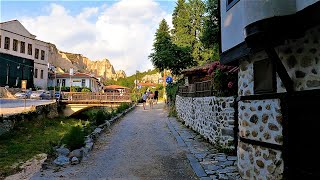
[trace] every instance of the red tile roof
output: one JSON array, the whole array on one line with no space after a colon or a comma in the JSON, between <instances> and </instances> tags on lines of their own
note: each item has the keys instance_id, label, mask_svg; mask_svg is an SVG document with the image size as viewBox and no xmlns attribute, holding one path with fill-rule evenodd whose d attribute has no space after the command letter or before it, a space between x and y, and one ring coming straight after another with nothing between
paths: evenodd
<instances>
[{"instance_id":1,"label":"red tile roof","mask_svg":"<svg viewBox=\"0 0 320 180\"><path fill-rule=\"evenodd\" d=\"M146 87L150 86L154 86L154 87L158 85L155 83L144 83L142 82L137 84L140 86L145 86Z\"/></svg>"},{"instance_id":2,"label":"red tile roof","mask_svg":"<svg viewBox=\"0 0 320 180\"><path fill-rule=\"evenodd\" d=\"M104 86L104 89L130 89L130 88L117 85L111 85L107 86Z\"/></svg>"},{"instance_id":3,"label":"red tile roof","mask_svg":"<svg viewBox=\"0 0 320 180\"><path fill-rule=\"evenodd\" d=\"M95 78L96 78L96 77L89 75L91 74L81 73L76 73L72 76L71 77L79 77L92 78L90 77ZM57 78L69 78L70 76L69 73L65 73L61 74L57 74L57 76L56 74Z\"/></svg>"}]
</instances>

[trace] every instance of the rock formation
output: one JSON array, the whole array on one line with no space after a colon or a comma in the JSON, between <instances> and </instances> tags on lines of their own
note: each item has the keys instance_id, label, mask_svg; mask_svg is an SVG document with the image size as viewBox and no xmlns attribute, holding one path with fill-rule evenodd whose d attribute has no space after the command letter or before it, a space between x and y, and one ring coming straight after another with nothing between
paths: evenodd
<instances>
[{"instance_id":1,"label":"rock formation","mask_svg":"<svg viewBox=\"0 0 320 180\"><path fill-rule=\"evenodd\" d=\"M49 56L49 63L57 67L65 72L69 72L69 69L72 68L74 69L74 72L91 73L92 73L96 76L100 76L104 78L106 80L111 79L116 80L119 78L123 78L127 76L123 70L115 71L113 66L108 59L93 61L86 57L81 54L76 54L67 52L59 51L54 44L48 44L50 45Z\"/></svg>"}]
</instances>

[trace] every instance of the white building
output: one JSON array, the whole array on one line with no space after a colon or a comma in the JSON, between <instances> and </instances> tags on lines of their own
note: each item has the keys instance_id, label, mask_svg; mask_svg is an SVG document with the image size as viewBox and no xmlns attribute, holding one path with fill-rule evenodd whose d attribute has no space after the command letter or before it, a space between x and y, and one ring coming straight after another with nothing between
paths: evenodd
<instances>
[{"instance_id":1,"label":"white building","mask_svg":"<svg viewBox=\"0 0 320 180\"><path fill-rule=\"evenodd\" d=\"M221 22L221 48L220 63L238 65L240 69L238 76L238 124L238 166L239 172L243 179L320 179L319 166L313 162L320 162L315 137L319 136L318 130L320 125L318 112L320 104L320 0L220 0Z\"/></svg>"},{"instance_id":2,"label":"white building","mask_svg":"<svg viewBox=\"0 0 320 180\"><path fill-rule=\"evenodd\" d=\"M48 69L48 53L49 47L48 43L41 41L36 39L36 36L32 34L17 20L8 21L0 23L0 51L1 55L6 57L0 60L1 63L0 70L2 76L0 78L5 80L0 81L0 86L6 85L19 87L22 79L28 80L28 89L31 86L40 87L43 89L47 89ZM32 83L29 81L33 81Z\"/></svg>"},{"instance_id":3,"label":"white building","mask_svg":"<svg viewBox=\"0 0 320 180\"><path fill-rule=\"evenodd\" d=\"M65 73L63 74L57 74L56 77L55 85L58 86L60 86L60 82L62 87L67 87L74 86L90 88L92 92L101 92L103 86L97 78L89 74L81 73L75 73L70 79L70 77L69 73ZM72 81L72 85L71 83Z\"/></svg>"}]
</instances>

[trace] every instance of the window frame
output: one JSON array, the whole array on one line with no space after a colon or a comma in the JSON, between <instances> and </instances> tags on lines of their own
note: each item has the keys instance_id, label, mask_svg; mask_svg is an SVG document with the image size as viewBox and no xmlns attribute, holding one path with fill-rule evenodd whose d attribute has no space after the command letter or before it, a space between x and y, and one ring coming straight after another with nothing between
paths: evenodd
<instances>
[{"instance_id":1,"label":"window frame","mask_svg":"<svg viewBox=\"0 0 320 180\"><path fill-rule=\"evenodd\" d=\"M2 36L0 34L0 49L2 46Z\"/></svg>"},{"instance_id":2,"label":"window frame","mask_svg":"<svg viewBox=\"0 0 320 180\"><path fill-rule=\"evenodd\" d=\"M13 46L12 47L13 51L16 51L17 53L18 49L18 40L17 39L13 39Z\"/></svg>"},{"instance_id":3,"label":"window frame","mask_svg":"<svg viewBox=\"0 0 320 180\"><path fill-rule=\"evenodd\" d=\"M9 37L5 37L4 49L10 50L10 38Z\"/></svg>"},{"instance_id":4,"label":"window frame","mask_svg":"<svg viewBox=\"0 0 320 180\"><path fill-rule=\"evenodd\" d=\"M41 60L45 60L45 51L43 50L41 50Z\"/></svg>"},{"instance_id":5,"label":"window frame","mask_svg":"<svg viewBox=\"0 0 320 180\"><path fill-rule=\"evenodd\" d=\"M277 89L276 74L276 69L274 64L271 59L267 58L266 59L258 60L260 61L256 61L253 63L253 67L254 85L254 94L265 94L276 93ZM258 89L256 88L260 86L261 85L256 84L262 80L256 79L258 78L256 74L256 72L262 72L267 75L270 73L271 73L271 77L269 77L271 82L271 86L270 88L262 89L262 90L258 88ZM268 69L264 68L263 71L261 69L257 69L258 67L256 66L263 63L269 63L271 66L271 72L268 72ZM264 79L268 78L266 77L268 76L264 76L265 77Z\"/></svg>"},{"instance_id":6,"label":"window frame","mask_svg":"<svg viewBox=\"0 0 320 180\"><path fill-rule=\"evenodd\" d=\"M231 0L231 2L229 3L230 0L226 0L226 11L227 11L232 8L235 4L236 4L241 0Z\"/></svg>"},{"instance_id":7,"label":"window frame","mask_svg":"<svg viewBox=\"0 0 320 180\"><path fill-rule=\"evenodd\" d=\"M34 78L38 78L38 69L36 67L34 73Z\"/></svg>"},{"instance_id":8,"label":"window frame","mask_svg":"<svg viewBox=\"0 0 320 180\"><path fill-rule=\"evenodd\" d=\"M25 43L26 42L22 41L20 43L20 53L26 54L25 53Z\"/></svg>"},{"instance_id":9,"label":"window frame","mask_svg":"<svg viewBox=\"0 0 320 180\"><path fill-rule=\"evenodd\" d=\"M32 44L28 43L28 55L32 55Z\"/></svg>"},{"instance_id":10,"label":"window frame","mask_svg":"<svg viewBox=\"0 0 320 180\"><path fill-rule=\"evenodd\" d=\"M44 70L40 70L40 79L44 79Z\"/></svg>"},{"instance_id":11,"label":"window frame","mask_svg":"<svg viewBox=\"0 0 320 180\"><path fill-rule=\"evenodd\" d=\"M35 48L35 59L39 59L39 49L37 48Z\"/></svg>"},{"instance_id":12,"label":"window frame","mask_svg":"<svg viewBox=\"0 0 320 180\"><path fill-rule=\"evenodd\" d=\"M85 84L86 84L86 80L84 79L82 79L81 82L82 87L86 87Z\"/></svg>"}]
</instances>

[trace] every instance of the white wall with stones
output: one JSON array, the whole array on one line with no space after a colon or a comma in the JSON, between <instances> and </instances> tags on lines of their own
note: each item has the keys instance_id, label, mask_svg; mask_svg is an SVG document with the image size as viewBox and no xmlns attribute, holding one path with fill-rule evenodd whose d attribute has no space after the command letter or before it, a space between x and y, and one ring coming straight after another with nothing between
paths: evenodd
<instances>
[{"instance_id":1,"label":"white wall with stones","mask_svg":"<svg viewBox=\"0 0 320 180\"><path fill-rule=\"evenodd\" d=\"M194 97L196 98L188 97L183 97L176 95L176 108L179 118L184 121L186 125L191 127L194 131L198 132L203 136L213 143L219 140L221 145L226 146L224 147L234 148L233 144L234 136L234 130L233 132L234 124L234 113L235 111L233 106L235 102L234 97L213 97L215 96L207 97Z\"/></svg>"},{"instance_id":2,"label":"white wall with stones","mask_svg":"<svg viewBox=\"0 0 320 180\"><path fill-rule=\"evenodd\" d=\"M237 152L238 160L238 168L240 174L243 179L266 179L271 180L278 179L282 179L283 175L284 165L282 158L282 152L278 150L274 150L269 148L265 148L260 146L248 144L240 141L239 140Z\"/></svg>"},{"instance_id":3,"label":"white wall with stones","mask_svg":"<svg viewBox=\"0 0 320 180\"><path fill-rule=\"evenodd\" d=\"M278 55L285 67L294 84L295 91L300 91L316 89L320 89L320 26L307 30L303 38L286 40L284 44L275 48ZM238 103L239 117L239 136L246 139L269 143L279 145L283 145L283 129L282 125L283 117L281 112L280 99L269 99L267 100L259 100L241 101ZM243 178L248 179L258 178L267 179L281 179L283 172L283 164L280 151L272 149L246 144L240 141L238 148L238 164L239 170ZM254 75L253 64L254 62L268 58L267 54L263 51L253 54L239 61L240 71L238 75L238 96L244 96L254 95ZM286 91L278 75L277 76L277 93L287 92ZM272 160L267 160L268 152L271 153Z\"/></svg>"}]
</instances>

